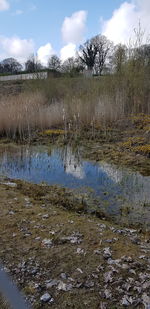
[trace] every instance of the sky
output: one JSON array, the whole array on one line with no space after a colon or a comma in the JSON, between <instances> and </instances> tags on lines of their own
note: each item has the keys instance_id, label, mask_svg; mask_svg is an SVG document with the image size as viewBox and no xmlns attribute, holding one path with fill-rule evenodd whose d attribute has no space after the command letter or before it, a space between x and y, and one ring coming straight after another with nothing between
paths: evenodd
<instances>
[{"instance_id":1,"label":"sky","mask_svg":"<svg viewBox=\"0 0 150 309\"><path fill-rule=\"evenodd\" d=\"M115 44L122 43L128 43L130 39L134 39L134 29L138 29L139 20L144 34L144 40L148 41L150 32L149 26L150 22L150 0L77 0L73 1L69 0L0 0L0 60L5 58L12 57L23 63L34 53L44 66L51 55L56 54L64 61L69 57L75 56L77 48L88 39L98 34L104 35Z\"/></svg>"}]
</instances>

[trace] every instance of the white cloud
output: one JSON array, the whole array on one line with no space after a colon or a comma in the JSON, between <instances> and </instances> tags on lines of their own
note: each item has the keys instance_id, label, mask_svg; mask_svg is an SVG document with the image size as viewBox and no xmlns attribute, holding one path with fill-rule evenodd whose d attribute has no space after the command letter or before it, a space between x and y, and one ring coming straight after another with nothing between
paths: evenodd
<instances>
[{"instance_id":1,"label":"white cloud","mask_svg":"<svg viewBox=\"0 0 150 309\"><path fill-rule=\"evenodd\" d=\"M71 43L76 44L81 43L83 39L86 26L85 25L87 16L87 12L85 11L79 11L74 13L69 17L65 17L61 30L62 34L62 37L65 43Z\"/></svg>"},{"instance_id":2,"label":"white cloud","mask_svg":"<svg viewBox=\"0 0 150 309\"><path fill-rule=\"evenodd\" d=\"M63 62L64 61L71 57L75 57L76 53L76 45L72 43L69 43L60 50L60 58Z\"/></svg>"},{"instance_id":3,"label":"white cloud","mask_svg":"<svg viewBox=\"0 0 150 309\"><path fill-rule=\"evenodd\" d=\"M37 56L39 60L42 64L46 66L50 57L50 56L54 54L54 51L50 43L48 43L45 45L40 47L37 52Z\"/></svg>"},{"instance_id":4,"label":"white cloud","mask_svg":"<svg viewBox=\"0 0 150 309\"><path fill-rule=\"evenodd\" d=\"M1 52L0 57L1 60L10 57L12 57L16 59L22 63L32 54L34 53L34 44L33 40L29 39L20 39L20 38L15 36L9 38L4 36L0 36L0 48Z\"/></svg>"},{"instance_id":5,"label":"white cloud","mask_svg":"<svg viewBox=\"0 0 150 309\"><path fill-rule=\"evenodd\" d=\"M142 39L146 40L149 35L149 29L150 7L150 0L130 0L130 2L126 2L122 3L120 7L114 11L112 17L108 20L105 21L101 20L102 28L102 33L115 43L128 43L130 39L135 39L134 34L134 29L138 29L139 20L143 31L144 30L145 31L144 38Z\"/></svg>"},{"instance_id":6,"label":"white cloud","mask_svg":"<svg viewBox=\"0 0 150 309\"><path fill-rule=\"evenodd\" d=\"M0 11L8 10L10 6L7 0L0 0Z\"/></svg>"}]
</instances>

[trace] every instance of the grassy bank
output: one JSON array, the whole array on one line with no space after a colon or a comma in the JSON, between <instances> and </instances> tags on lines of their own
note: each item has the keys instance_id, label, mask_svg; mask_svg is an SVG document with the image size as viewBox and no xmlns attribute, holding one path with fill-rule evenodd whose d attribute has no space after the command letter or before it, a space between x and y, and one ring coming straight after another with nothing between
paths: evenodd
<instances>
[{"instance_id":1,"label":"grassy bank","mask_svg":"<svg viewBox=\"0 0 150 309\"><path fill-rule=\"evenodd\" d=\"M146 304L149 286L148 249L149 233L143 233L139 230L128 229L113 225L103 218L103 220L83 213L80 205L76 201L70 193L61 188L37 185L32 185L24 182L18 181L12 183L6 179L1 181L0 188L1 193L0 210L0 230L1 236L0 243L1 247L0 256L1 262L7 267L20 288L30 300L33 308L49 308L51 302L52 308L62 309L63 308L74 308L78 309L83 308L111 308L116 309L124 308L125 301L129 304L131 309L134 305L142 309ZM44 302L40 299L45 293L49 293L49 302Z\"/></svg>"}]
</instances>

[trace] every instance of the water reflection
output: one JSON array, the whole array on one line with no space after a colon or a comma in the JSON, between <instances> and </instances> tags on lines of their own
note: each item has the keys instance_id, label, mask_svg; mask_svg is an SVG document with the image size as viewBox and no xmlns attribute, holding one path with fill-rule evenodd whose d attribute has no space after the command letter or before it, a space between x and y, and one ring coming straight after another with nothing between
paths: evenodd
<instances>
[{"instance_id":1,"label":"water reflection","mask_svg":"<svg viewBox=\"0 0 150 309\"><path fill-rule=\"evenodd\" d=\"M118 220L124 221L126 220L135 223L139 222L148 225L150 220L150 177L145 177L136 172L132 172L127 169L120 168L102 161L101 164L95 164L88 161L81 160L81 156L80 149L73 150L70 146L58 149L56 148L51 149L43 146L40 147L20 147L4 148L0 150L0 174L5 175L11 178L22 179L32 182L37 183L45 182L49 184L57 184L71 188L80 188L80 192L84 192L84 188L89 188L93 190L93 193L90 193L91 197L97 198L97 205L106 213Z\"/></svg>"}]
</instances>

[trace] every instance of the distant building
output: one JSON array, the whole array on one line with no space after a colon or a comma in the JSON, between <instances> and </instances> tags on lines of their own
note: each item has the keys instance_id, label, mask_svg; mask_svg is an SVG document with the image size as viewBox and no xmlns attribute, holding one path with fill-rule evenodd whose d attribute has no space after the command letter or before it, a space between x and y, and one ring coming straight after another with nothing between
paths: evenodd
<instances>
[{"instance_id":1,"label":"distant building","mask_svg":"<svg viewBox=\"0 0 150 309\"><path fill-rule=\"evenodd\" d=\"M22 74L10 75L6 75L0 76L0 81L8 81L23 80L28 80L32 79L30 80L37 79L47 79L48 77L48 72L46 71L44 72L28 73Z\"/></svg>"}]
</instances>

